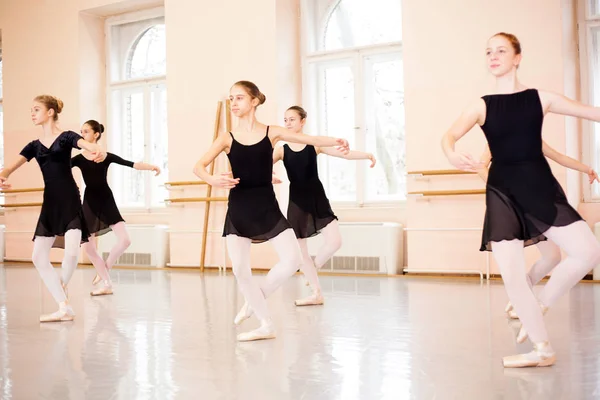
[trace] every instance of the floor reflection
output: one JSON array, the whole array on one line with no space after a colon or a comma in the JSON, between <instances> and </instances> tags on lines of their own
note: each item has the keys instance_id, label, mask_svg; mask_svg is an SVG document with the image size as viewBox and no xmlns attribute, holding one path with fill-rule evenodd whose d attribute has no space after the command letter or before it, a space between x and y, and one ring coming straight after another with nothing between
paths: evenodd
<instances>
[{"instance_id":1,"label":"floor reflection","mask_svg":"<svg viewBox=\"0 0 600 400\"><path fill-rule=\"evenodd\" d=\"M236 333L258 326L253 318L237 329L231 323L242 301L231 274L223 275L180 271L114 270L115 296L94 298L88 295L94 270L78 269L70 286L70 294L77 316L73 323L39 325L38 314L55 310L52 300L33 267L0 266L0 398L5 399L420 399L600 399L600 311L595 306L600 298L600 285L580 284L548 313L546 320L559 359L555 367L543 369L503 370L501 356L531 349L529 345L516 345L514 339L519 323L507 321L502 312L506 299L503 287L496 282L482 284L475 280L440 280L425 278L321 277L326 300L324 307L295 308L292 301L308 293L300 278L295 277L268 300L278 331L277 340L251 343L236 343Z\"/></svg>"}]
</instances>

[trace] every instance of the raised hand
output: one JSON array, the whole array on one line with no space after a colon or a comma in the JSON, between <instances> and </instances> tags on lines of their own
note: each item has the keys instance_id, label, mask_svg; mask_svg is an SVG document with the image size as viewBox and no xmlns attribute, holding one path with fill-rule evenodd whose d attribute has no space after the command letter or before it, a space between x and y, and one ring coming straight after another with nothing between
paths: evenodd
<instances>
[{"instance_id":1,"label":"raised hand","mask_svg":"<svg viewBox=\"0 0 600 400\"><path fill-rule=\"evenodd\" d=\"M370 168L373 168L376 164L376 159L373 154L369 154L369 157L368 158L371 162Z\"/></svg>"},{"instance_id":2,"label":"raised hand","mask_svg":"<svg viewBox=\"0 0 600 400\"><path fill-rule=\"evenodd\" d=\"M589 183L591 184L595 181L596 181L600 182L599 178L597 174L594 169L590 168L588 172L587 173L589 177Z\"/></svg>"}]
</instances>

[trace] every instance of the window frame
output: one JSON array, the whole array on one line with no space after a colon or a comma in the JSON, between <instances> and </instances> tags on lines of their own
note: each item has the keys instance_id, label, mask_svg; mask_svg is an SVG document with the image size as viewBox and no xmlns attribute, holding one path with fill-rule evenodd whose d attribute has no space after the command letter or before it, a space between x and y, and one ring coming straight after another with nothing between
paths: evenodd
<instances>
[{"instance_id":1,"label":"window frame","mask_svg":"<svg viewBox=\"0 0 600 400\"><path fill-rule=\"evenodd\" d=\"M595 99L592 85L594 73L600 74L600 64L595 65L593 54L592 41L592 28L600 28L600 13L594 15L591 12L591 0L579 0L577 4L578 47L580 74L580 87L581 99L583 103L593 105L595 100L600 104L600 99ZM600 162L597 154L599 149L595 146L593 121L582 120L582 161L593 168ZM583 202L588 203L600 203L600 193L594 196L593 187L587 183L587 175L582 175L580 182L582 186ZM600 53L600 46L598 50Z\"/></svg>"},{"instance_id":2,"label":"window frame","mask_svg":"<svg viewBox=\"0 0 600 400\"><path fill-rule=\"evenodd\" d=\"M163 6L108 17L105 21L105 43L106 65L105 71L106 85L106 102L107 106L106 121L107 128L117 123L122 125L123 121L117 121L113 114L114 103L112 99L115 91L121 90L125 91L139 89L144 93L144 119L145 139L144 160L131 160L135 162L149 162L148 157L151 153L151 134L148 126L152 118L151 114L150 95L155 85L163 85L167 90L167 75L163 74L145 78L137 78L126 80L121 79L113 80L112 75L113 58L112 49L112 27L156 18L165 17L165 10ZM129 206L125 205L119 208L125 214L140 214L144 213L161 214L165 213L166 205L163 199L163 205L157 206L152 202L151 183L150 174L146 173L143 180L145 190L143 206ZM107 138L107 146L109 150L121 147L122 143L115 143L113 131L109 131ZM110 185L114 186L114 169L109 169L108 181ZM130 46L143 35L145 31L141 31ZM124 68L124 64L119 67ZM118 190L123 190L120 186Z\"/></svg>"},{"instance_id":3,"label":"window frame","mask_svg":"<svg viewBox=\"0 0 600 400\"><path fill-rule=\"evenodd\" d=\"M319 104L317 84L312 77L312 71L319 63L339 61L351 59L354 76L354 82L355 144L356 150L364 151L366 146L366 105L364 91L366 82L365 78L364 63L366 57L399 52L403 61L403 41L386 42L372 45L357 46L340 49L310 51L311 43L315 42L315 35L319 35L324 37L327 23L335 9L342 0L331 0L324 9L323 15L318 19L318 26L314 26L313 22L308 16L312 10L310 10L310 0L301 0L301 38L300 42L301 50L302 80L302 98L303 104L308 104L309 110ZM356 196L354 200L349 201L331 200L331 204L337 208L384 208L404 206L408 198L392 200L366 200L366 178L365 169L356 164Z\"/></svg>"}]
</instances>

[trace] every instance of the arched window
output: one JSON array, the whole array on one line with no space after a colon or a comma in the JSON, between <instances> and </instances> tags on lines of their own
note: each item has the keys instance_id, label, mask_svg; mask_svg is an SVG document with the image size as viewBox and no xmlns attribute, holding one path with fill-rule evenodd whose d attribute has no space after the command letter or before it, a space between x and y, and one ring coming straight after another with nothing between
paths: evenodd
<instances>
[{"instance_id":1,"label":"arched window","mask_svg":"<svg viewBox=\"0 0 600 400\"><path fill-rule=\"evenodd\" d=\"M149 209L164 206L163 200L168 197L164 185L168 177L168 147L166 85L166 31L161 9L156 14L149 16L145 13L117 17L108 20L110 37L109 61L110 59L109 90L110 94L108 142L111 151L130 161L142 161L158 165L162 171L160 176L155 177L151 174L127 168L112 168L110 178L117 202L124 207Z\"/></svg>"},{"instance_id":2,"label":"arched window","mask_svg":"<svg viewBox=\"0 0 600 400\"><path fill-rule=\"evenodd\" d=\"M127 61L126 74L127 79L136 79L160 75L166 75L166 47L165 24L157 24L144 31L133 44Z\"/></svg>"},{"instance_id":3,"label":"arched window","mask_svg":"<svg viewBox=\"0 0 600 400\"><path fill-rule=\"evenodd\" d=\"M344 137L349 140L353 149L373 153L378 161L374 169L369 169L368 162L351 163L347 161L329 157L320 158L321 175L330 198L335 202L358 203L379 203L406 199L406 186L404 116L404 88L403 81L401 0L337 0L333 1L317 0L307 0L303 15L308 16L304 22L309 36L305 42L309 44L304 52L304 63L308 72L304 103L309 109L308 126L320 134Z\"/></svg>"},{"instance_id":4,"label":"arched window","mask_svg":"<svg viewBox=\"0 0 600 400\"><path fill-rule=\"evenodd\" d=\"M322 44L322 50L330 51L339 49L373 45L385 43L397 42L402 39L402 26L401 3L396 0L376 0L372 1L356 0L337 0L331 12L327 15Z\"/></svg>"},{"instance_id":5,"label":"arched window","mask_svg":"<svg viewBox=\"0 0 600 400\"><path fill-rule=\"evenodd\" d=\"M3 76L2 72L3 68L2 53L2 44L1 31L0 33L0 168L4 168L4 137L3 132L4 134L3 127L3 104L2 100L3 96ZM3 196L0 200L0 204L3 204L4 199Z\"/></svg>"}]
</instances>

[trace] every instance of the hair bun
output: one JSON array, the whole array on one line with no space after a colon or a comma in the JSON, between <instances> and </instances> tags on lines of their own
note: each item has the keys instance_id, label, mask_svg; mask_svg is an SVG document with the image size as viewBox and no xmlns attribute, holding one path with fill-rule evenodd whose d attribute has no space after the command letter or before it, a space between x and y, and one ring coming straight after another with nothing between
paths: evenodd
<instances>
[{"instance_id":1,"label":"hair bun","mask_svg":"<svg viewBox=\"0 0 600 400\"><path fill-rule=\"evenodd\" d=\"M103 124L100 124L99 127L100 127L99 130L100 133L104 133L105 129L105 128Z\"/></svg>"},{"instance_id":2,"label":"hair bun","mask_svg":"<svg viewBox=\"0 0 600 400\"><path fill-rule=\"evenodd\" d=\"M260 105L264 104L266 101L266 96L261 92L260 92L257 98L258 98L259 102Z\"/></svg>"},{"instance_id":3,"label":"hair bun","mask_svg":"<svg viewBox=\"0 0 600 400\"><path fill-rule=\"evenodd\" d=\"M64 105L63 101L58 98L56 98L57 108L56 112L59 114L61 113L64 106Z\"/></svg>"}]
</instances>

